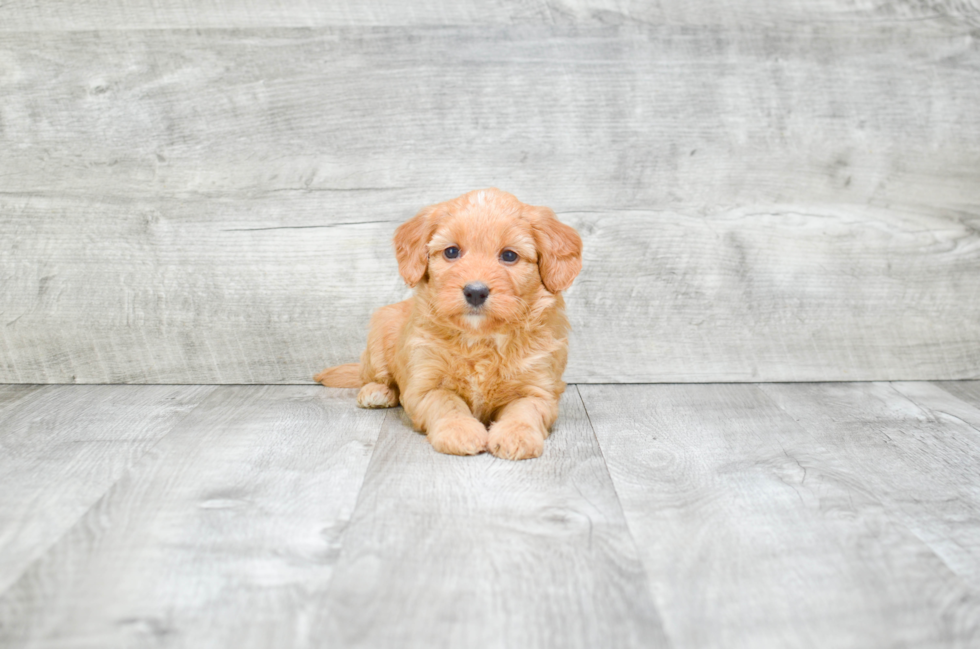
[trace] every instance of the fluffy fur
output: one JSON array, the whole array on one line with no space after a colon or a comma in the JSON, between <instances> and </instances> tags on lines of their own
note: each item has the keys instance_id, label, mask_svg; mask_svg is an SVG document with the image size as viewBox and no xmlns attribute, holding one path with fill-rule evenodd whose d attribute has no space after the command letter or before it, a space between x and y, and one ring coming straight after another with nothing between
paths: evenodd
<instances>
[{"instance_id":1,"label":"fluffy fur","mask_svg":"<svg viewBox=\"0 0 980 649\"><path fill-rule=\"evenodd\" d=\"M379 309L372 317L367 345L360 362L327 369L314 378L328 387L360 387L358 406L369 408L403 406L417 429L425 432L434 449L444 453L467 455L487 451L506 459L538 458L557 414L559 397L566 387L561 378L566 364L568 324L561 292L569 287L581 268L582 241L574 229L559 222L549 208L523 204L512 195L494 188L470 192L450 201L427 207L395 231L394 244L401 277L415 289L413 298ZM491 290L485 303L476 309L465 301L463 286L480 281ZM445 250L458 247L458 258L448 259ZM509 262L503 251L516 252L517 260Z\"/></svg>"}]
</instances>

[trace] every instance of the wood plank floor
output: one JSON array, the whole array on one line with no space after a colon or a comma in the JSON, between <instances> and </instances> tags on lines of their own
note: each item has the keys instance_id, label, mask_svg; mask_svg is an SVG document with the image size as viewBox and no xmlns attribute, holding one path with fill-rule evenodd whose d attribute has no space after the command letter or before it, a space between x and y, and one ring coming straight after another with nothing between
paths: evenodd
<instances>
[{"instance_id":1,"label":"wood plank floor","mask_svg":"<svg viewBox=\"0 0 980 649\"><path fill-rule=\"evenodd\" d=\"M543 458L516 464L484 455L467 459L438 455L406 423L401 410L356 410L352 391L303 386L0 386L0 647L720 647L980 647L980 382L896 383L609 385L570 386Z\"/></svg>"}]
</instances>

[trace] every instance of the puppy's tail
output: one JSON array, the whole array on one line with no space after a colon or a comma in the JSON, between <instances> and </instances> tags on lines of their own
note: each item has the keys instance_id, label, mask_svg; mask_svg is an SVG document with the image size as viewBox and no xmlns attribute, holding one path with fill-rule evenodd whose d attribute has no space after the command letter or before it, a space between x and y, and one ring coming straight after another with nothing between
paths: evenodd
<instances>
[{"instance_id":1,"label":"puppy's tail","mask_svg":"<svg viewBox=\"0 0 980 649\"><path fill-rule=\"evenodd\" d=\"M314 376L314 380L327 387L346 388L359 388L365 384L361 379L361 363L350 363L326 369Z\"/></svg>"}]
</instances>

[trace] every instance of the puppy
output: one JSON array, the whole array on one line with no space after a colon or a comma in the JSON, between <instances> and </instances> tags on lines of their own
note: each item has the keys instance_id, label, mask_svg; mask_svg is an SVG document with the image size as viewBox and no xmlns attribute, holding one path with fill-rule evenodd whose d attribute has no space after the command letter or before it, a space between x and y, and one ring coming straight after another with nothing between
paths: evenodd
<instances>
[{"instance_id":1,"label":"puppy","mask_svg":"<svg viewBox=\"0 0 980 649\"><path fill-rule=\"evenodd\" d=\"M357 402L363 408L388 408L402 404L416 429L423 431L434 448L443 454L470 455L488 451L499 457L513 460L540 457L550 428L558 414L559 397L566 387L561 378L566 365L568 324L561 292L569 287L581 269L582 241L574 229L559 222L549 208L523 204L510 194L494 188L470 192L452 200L427 207L397 229L393 240L400 274L414 290L413 298L380 309L372 316L367 345L360 362L330 368L313 377L327 387L360 387Z\"/></svg>"}]
</instances>

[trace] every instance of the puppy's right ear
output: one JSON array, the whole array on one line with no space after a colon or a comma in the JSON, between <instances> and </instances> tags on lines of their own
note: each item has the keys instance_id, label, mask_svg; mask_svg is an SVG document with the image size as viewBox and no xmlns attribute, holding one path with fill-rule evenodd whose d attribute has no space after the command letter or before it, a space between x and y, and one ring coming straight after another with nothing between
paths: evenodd
<instances>
[{"instance_id":1,"label":"puppy's right ear","mask_svg":"<svg viewBox=\"0 0 980 649\"><path fill-rule=\"evenodd\" d=\"M533 232L539 254L538 266L542 282L547 290L556 293L567 289L582 269L582 241L577 232L571 227L558 221L553 211L549 208L541 206L525 206L524 213L530 217L533 225Z\"/></svg>"},{"instance_id":2,"label":"puppy's right ear","mask_svg":"<svg viewBox=\"0 0 980 649\"><path fill-rule=\"evenodd\" d=\"M397 228L393 241L400 274L410 287L415 287L426 273L428 260L428 243L435 229L434 216L437 206L429 206L420 211L417 215Z\"/></svg>"}]
</instances>

